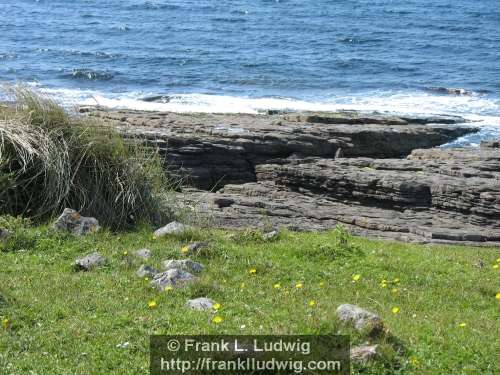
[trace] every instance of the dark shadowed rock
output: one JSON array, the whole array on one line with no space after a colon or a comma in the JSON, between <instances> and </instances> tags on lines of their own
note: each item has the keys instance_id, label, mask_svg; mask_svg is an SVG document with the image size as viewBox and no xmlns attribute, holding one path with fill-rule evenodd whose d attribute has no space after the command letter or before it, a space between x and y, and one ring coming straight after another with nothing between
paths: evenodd
<instances>
[{"instance_id":1,"label":"dark shadowed rock","mask_svg":"<svg viewBox=\"0 0 500 375\"><path fill-rule=\"evenodd\" d=\"M378 345L362 345L351 348L350 353L350 357L351 361L359 363L364 364L377 358L379 355L378 349L379 349Z\"/></svg>"},{"instance_id":2,"label":"dark shadowed rock","mask_svg":"<svg viewBox=\"0 0 500 375\"><path fill-rule=\"evenodd\" d=\"M178 235L183 233L191 229L191 227L187 225L174 221L161 228L160 228L154 232L154 237L158 238L167 235L173 234Z\"/></svg>"},{"instance_id":3,"label":"dark shadowed rock","mask_svg":"<svg viewBox=\"0 0 500 375\"><path fill-rule=\"evenodd\" d=\"M165 270L174 269L178 269L186 271L195 273L199 273L203 271L204 267L203 265L197 262L195 262L189 259L184 259L180 260L166 260L162 262L163 269Z\"/></svg>"},{"instance_id":4,"label":"dark shadowed rock","mask_svg":"<svg viewBox=\"0 0 500 375\"><path fill-rule=\"evenodd\" d=\"M136 275L141 278L150 277L148 278L153 278L155 275L159 273L159 271L152 267L148 265L141 265L139 269L137 270Z\"/></svg>"},{"instance_id":5,"label":"dark shadowed rock","mask_svg":"<svg viewBox=\"0 0 500 375\"><path fill-rule=\"evenodd\" d=\"M192 282L196 279L193 275L188 272L182 270L176 269L169 269L169 270L156 274L151 282L152 286L161 291L168 287L172 287L175 288L184 286L188 283Z\"/></svg>"},{"instance_id":6,"label":"dark shadowed rock","mask_svg":"<svg viewBox=\"0 0 500 375\"><path fill-rule=\"evenodd\" d=\"M215 303L214 301L208 298L202 297L194 299L192 299L187 301L186 306L187 307L194 310L208 310L212 309Z\"/></svg>"},{"instance_id":7,"label":"dark shadowed rock","mask_svg":"<svg viewBox=\"0 0 500 375\"><path fill-rule=\"evenodd\" d=\"M56 230L67 231L79 236L84 235L90 232L98 231L100 227L97 219L90 217L85 217L75 210L66 208L61 215L54 224L54 227Z\"/></svg>"},{"instance_id":8,"label":"dark shadowed rock","mask_svg":"<svg viewBox=\"0 0 500 375\"><path fill-rule=\"evenodd\" d=\"M89 114L113 125L126 136L145 138L149 145L159 149L170 169L188 178L188 182L204 189L210 189L228 184L237 184L256 181L255 167L260 164L270 163L275 159L289 158L293 156L333 158L340 148L344 157L375 157L382 158L407 156L413 149L437 146L478 130L474 126L454 125L465 122L464 118L445 116L410 116L403 118L380 113L346 111L329 113L303 113L260 115L232 114L182 114L123 110L117 111L94 108ZM437 124L429 127L428 122ZM223 206L231 201L221 202Z\"/></svg>"},{"instance_id":9,"label":"dark shadowed rock","mask_svg":"<svg viewBox=\"0 0 500 375\"><path fill-rule=\"evenodd\" d=\"M0 228L0 241L3 241L9 238L10 237L10 233L7 229L3 228Z\"/></svg>"},{"instance_id":10,"label":"dark shadowed rock","mask_svg":"<svg viewBox=\"0 0 500 375\"><path fill-rule=\"evenodd\" d=\"M341 322L348 324L352 324L355 329L361 332L365 332L369 334L373 334L380 333L383 329L384 325L382 320L379 316L372 312L361 308L357 306L349 304L343 304L338 307L336 311L336 315Z\"/></svg>"},{"instance_id":11,"label":"dark shadowed rock","mask_svg":"<svg viewBox=\"0 0 500 375\"><path fill-rule=\"evenodd\" d=\"M79 258L75 261L74 266L75 270L80 271L88 271L106 264L106 258L101 255L100 253L96 252L93 253L88 255L81 258Z\"/></svg>"}]
</instances>

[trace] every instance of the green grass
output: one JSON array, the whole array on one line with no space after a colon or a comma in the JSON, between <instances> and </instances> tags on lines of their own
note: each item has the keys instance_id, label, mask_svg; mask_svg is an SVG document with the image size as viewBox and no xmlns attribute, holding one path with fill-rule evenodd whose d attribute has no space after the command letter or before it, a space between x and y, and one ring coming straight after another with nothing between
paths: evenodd
<instances>
[{"instance_id":1,"label":"green grass","mask_svg":"<svg viewBox=\"0 0 500 375\"><path fill-rule=\"evenodd\" d=\"M0 318L10 320L9 326L0 330L0 374L132 374L147 373L149 364L148 352L149 334L315 334L350 333L354 344L366 341L363 337L340 325L335 318L335 310L340 303L352 303L377 312L384 320L390 332L379 340L387 353L382 361L357 371L369 374L485 374L498 372L499 301L494 296L500 290L498 270L492 267L500 256L500 249L412 245L355 238L343 242L336 231L310 234L283 233L278 241L266 242L255 236L213 231L200 231L184 237L152 238L152 228L145 227L129 233L114 234L105 231L82 238L56 233L43 226L31 228L17 222L18 236L9 243L0 254ZM150 248L154 255L149 264L159 267L161 260L182 257L180 248L192 239L203 239L211 241L210 249L191 257L207 266L200 281L184 289L156 293L146 281L134 276L140 262L131 258L132 251L145 247ZM75 258L96 250L102 252L109 260L108 266L86 273L73 271L71 265ZM217 314L224 319L219 325L212 322L214 313L189 311L184 306L187 299L206 295L223 305ZM157 300L157 309L147 309L150 300ZM130 347L122 350L116 345L129 341ZM480 257L484 262L484 268L474 266ZM391 313L392 307L400 307L400 314ZM383 279L389 281L386 289L380 285ZM356 283L351 278L356 274L361 276ZM308 306L311 299L317 303L314 307ZM304 284L300 290L295 287L298 282ZM272 288L279 282L281 289Z\"/></svg>"}]
</instances>

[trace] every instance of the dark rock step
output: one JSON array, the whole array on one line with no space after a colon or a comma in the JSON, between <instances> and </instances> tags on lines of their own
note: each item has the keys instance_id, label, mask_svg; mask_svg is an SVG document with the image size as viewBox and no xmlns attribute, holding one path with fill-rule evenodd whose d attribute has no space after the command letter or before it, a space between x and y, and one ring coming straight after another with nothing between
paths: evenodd
<instances>
[{"instance_id":1,"label":"dark rock step","mask_svg":"<svg viewBox=\"0 0 500 375\"><path fill-rule=\"evenodd\" d=\"M342 124L309 123L312 115L302 120L303 114L294 114L295 118L290 122L290 114L281 115L183 114L133 111L118 111L84 108L85 113L108 121L129 137L146 138L150 144L160 149L169 167L179 169L188 175L191 183L201 188L208 189L230 183L242 183L255 181L255 165L268 163L274 159L314 157L331 158L341 155L348 157L366 156L379 158L404 157L417 148L427 148L440 145L477 130L472 126L429 125L413 124L407 119L402 122L379 114L363 115L347 112L328 114L317 114L313 120L319 121L329 115ZM434 117L425 121L434 121Z\"/></svg>"}]
</instances>

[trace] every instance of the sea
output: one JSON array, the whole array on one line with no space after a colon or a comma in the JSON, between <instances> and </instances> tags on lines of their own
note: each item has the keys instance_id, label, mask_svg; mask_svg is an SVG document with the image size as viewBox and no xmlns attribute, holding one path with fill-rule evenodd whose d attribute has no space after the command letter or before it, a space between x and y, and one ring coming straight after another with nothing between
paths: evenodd
<instances>
[{"instance_id":1,"label":"sea","mask_svg":"<svg viewBox=\"0 0 500 375\"><path fill-rule=\"evenodd\" d=\"M401 113L459 115L481 127L480 133L457 140L452 145L476 145L483 139L500 138L500 0L150 0L0 0L0 82L1 86L16 84L26 85L54 98L66 106L97 104L114 108L187 112L226 112L257 113L268 110L359 110Z\"/></svg>"}]
</instances>

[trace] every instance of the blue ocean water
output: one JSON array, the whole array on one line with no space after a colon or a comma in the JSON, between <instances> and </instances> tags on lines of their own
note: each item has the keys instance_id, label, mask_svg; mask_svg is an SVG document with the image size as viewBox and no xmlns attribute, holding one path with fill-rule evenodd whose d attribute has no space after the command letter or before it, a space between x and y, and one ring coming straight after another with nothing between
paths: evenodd
<instances>
[{"instance_id":1,"label":"blue ocean water","mask_svg":"<svg viewBox=\"0 0 500 375\"><path fill-rule=\"evenodd\" d=\"M483 125L482 137L499 136L500 129L500 0L169 0L0 0L0 82L26 82L69 103L96 103L116 107L189 111L252 112L267 108L326 109L348 108L401 112L459 114ZM148 102L140 100L158 94L171 96L168 103ZM438 88L460 88L467 91L462 94L449 94ZM466 142L477 142L476 138L468 138Z\"/></svg>"}]
</instances>

